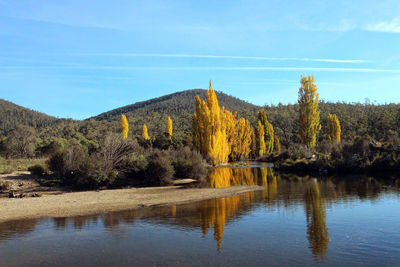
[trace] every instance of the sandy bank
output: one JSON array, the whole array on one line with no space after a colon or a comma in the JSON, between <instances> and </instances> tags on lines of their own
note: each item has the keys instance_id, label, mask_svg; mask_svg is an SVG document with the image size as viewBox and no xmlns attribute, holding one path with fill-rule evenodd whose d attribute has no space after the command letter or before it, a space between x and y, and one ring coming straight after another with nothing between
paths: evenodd
<instances>
[{"instance_id":1,"label":"sandy bank","mask_svg":"<svg viewBox=\"0 0 400 267\"><path fill-rule=\"evenodd\" d=\"M128 189L108 190L65 193L57 195L45 195L39 198L33 198L11 199L4 198L0 199L0 222L21 219L45 217L64 217L93 214L107 212L133 209L150 206L180 204L207 199L230 196L243 193L248 191L261 190L261 186L239 186L215 189L209 188L185 188L181 186L170 186L166 187L136 188Z\"/></svg>"}]
</instances>

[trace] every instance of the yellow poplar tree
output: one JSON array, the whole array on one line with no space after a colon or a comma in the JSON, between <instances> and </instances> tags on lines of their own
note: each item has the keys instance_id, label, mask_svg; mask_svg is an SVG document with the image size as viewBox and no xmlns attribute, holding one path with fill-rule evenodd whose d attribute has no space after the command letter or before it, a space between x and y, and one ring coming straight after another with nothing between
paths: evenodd
<instances>
[{"instance_id":1,"label":"yellow poplar tree","mask_svg":"<svg viewBox=\"0 0 400 267\"><path fill-rule=\"evenodd\" d=\"M148 134L148 130L146 124L143 125L142 135L143 139L147 141L147 140L151 139L150 138Z\"/></svg>"},{"instance_id":2,"label":"yellow poplar tree","mask_svg":"<svg viewBox=\"0 0 400 267\"><path fill-rule=\"evenodd\" d=\"M169 137L170 140L172 140L173 130L173 123L171 118L170 117L169 115L168 118L168 123L167 130Z\"/></svg>"},{"instance_id":3,"label":"yellow poplar tree","mask_svg":"<svg viewBox=\"0 0 400 267\"><path fill-rule=\"evenodd\" d=\"M266 146L264 136L265 136L264 127L259 119L258 122L256 132L257 144L258 152L258 156L263 156L266 152Z\"/></svg>"},{"instance_id":4,"label":"yellow poplar tree","mask_svg":"<svg viewBox=\"0 0 400 267\"><path fill-rule=\"evenodd\" d=\"M201 100L199 96L196 97L196 110L193 116L193 134L194 144L203 156L208 156L214 165L221 163L227 162L230 151L227 134L227 128L224 122L225 111L219 107L217 97L210 80L209 90L207 92L207 102Z\"/></svg>"},{"instance_id":5,"label":"yellow poplar tree","mask_svg":"<svg viewBox=\"0 0 400 267\"><path fill-rule=\"evenodd\" d=\"M230 154L233 150L234 146L236 146L237 140L237 130L238 123L236 119L236 113L234 114L228 110L226 110L223 106L221 110L222 121L223 125L224 125L226 130L227 140L230 151Z\"/></svg>"},{"instance_id":6,"label":"yellow poplar tree","mask_svg":"<svg viewBox=\"0 0 400 267\"><path fill-rule=\"evenodd\" d=\"M274 136L274 148L276 152L280 153L281 151L281 146L279 138L276 136Z\"/></svg>"},{"instance_id":7,"label":"yellow poplar tree","mask_svg":"<svg viewBox=\"0 0 400 267\"><path fill-rule=\"evenodd\" d=\"M237 135L235 139L236 141L233 147L232 156L233 159L239 160L244 158L248 158L251 150L252 138L253 134L254 136L253 130L248 120L243 118L240 118L237 124Z\"/></svg>"},{"instance_id":8,"label":"yellow poplar tree","mask_svg":"<svg viewBox=\"0 0 400 267\"><path fill-rule=\"evenodd\" d=\"M264 136L266 148L266 153L272 153L274 149L274 130L272 124L268 121L267 117L266 112L264 109L260 109L258 113L258 118L263 126L264 126L265 138Z\"/></svg>"},{"instance_id":9,"label":"yellow poplar tree","mask_svg":"<svg viewBox=\"0 0 400 267\"><path fill-rule=\"evenodd\" d=\"M306 145L310 148L314 147L316 143L316 137L317 133L321 130L320 119L320 111L318 110L319 96L316 85L314 83L314 77L310 75L307 77L303 76L301 79L301 86L299 90L298 97L299 109L300 107L299 116L299 133L302 144Z\"/></svg>"},{"instance_id":10,"label":"yellow poplar tree","mask_svg":"<svg viewBox=\"0 0 400 267\"><path fill-rule=\"evenodd\" d=\"M341 128L339 120L336 114L329 114L328 117L328 122L327 126L328 134L328 139L330 143L340 143L341 137Z\"/></svg>"},{"instance_id":11,"label":"yellow poplar tree","mask_svg":"<svg viewBox=\"0 0 400 267\"><path fill-rule=\"evenodd\" d=\"M123 138L126 139L128 135L129 127L129 125L126 117L125 114L122 114L121 117L121 133Z\"/></svg>"}]
</instances>

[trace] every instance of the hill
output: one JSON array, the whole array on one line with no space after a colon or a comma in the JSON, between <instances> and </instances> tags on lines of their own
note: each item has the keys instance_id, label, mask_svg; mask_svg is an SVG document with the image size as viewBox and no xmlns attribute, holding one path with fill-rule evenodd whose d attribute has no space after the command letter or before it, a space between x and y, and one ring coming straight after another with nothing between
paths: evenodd
<instances>
[{"instance_id":1,"label":"hill","mask_svg":"<svg viewBox=\"0 0 400 267\"><path fill-rule=\"evenodd\" d=\"M191 119L195 109L195 98L198 94L202 99L206 99L206 94L207 90L201 89L193 89L179 92L125 106L103 113L89 119L100 121L119 121L121 114L125 114L129 122L131 131L135 134L141 135L141 128L144 123L148 126L150 135L161 132L166 128L167 116L170 116L174 122L175 135L179 138L183 138L183 136L191 131ZM217 95L220 106L225 106L229 111L236 112L243 116L253 114L252 111L258 109L259 107L234 97L218 91Z\"/></svg>"},{"instance_id":2,"label":"hill","mask_svg":"<svg viewBox=\"0 0 400 267\"><path fill-rule=\"evenodd\" d=\"M7 135L8 132L15 129L19 126L27 126L32 127L36 129L50 126L59 121L59 119L55 117L50 116L43 113L32 110L15 104L6 100L0 99L0 135Z\"/></svg>"},{"instance_id":3,"label":"hill","mask_svg":"<svg viewBox=\"0 0 400 267\"><path fill-rule=\"evenodd\" d=\"M143 124L147 124L150 137L162 142L167 125L167 117L172 116L174 132L174 144L187 144L189 134L191 133L192 117L195 107L195 98L198 94L202 99L206 99L206 90L194 89L179 92L121 107L82 121L66 119L61 119L22 107L4 100L0 100L0 154L12 156L14 155L7 152L21 150L14 156L38 155L49 153L71 141L76 142L86 147L90 150L96 149L107 134L120 131L120 115L125 113L129 122L129 137L141 139L142 129ZM318 136L318 142L326 141L326 128L328 113L336 113L342 126L342 140L351 141L357 136L368 136L377 140L385 140L397 138L400 131L400 104L388 104L382 105L351 103L334 103L321 101L319 105L322 129ZM268 119L274 127L275 135L279 137L283 146L287 147L299 142L298 135L298 104L264 106L267 113ZM219 103L230 111L237 112L239 116L249 119L255 128L257 120L257 111L260 107L223 93L217 92ZM157 148L157 142L153 143Z\"/></svg>"}]
</instances>

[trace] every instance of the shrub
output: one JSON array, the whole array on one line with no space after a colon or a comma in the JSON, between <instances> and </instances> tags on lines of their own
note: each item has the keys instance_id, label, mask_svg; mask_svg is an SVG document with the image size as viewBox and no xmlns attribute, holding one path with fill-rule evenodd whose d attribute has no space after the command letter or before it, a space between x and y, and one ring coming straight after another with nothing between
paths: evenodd
<instances>
[{"instance_id":1,"label":"shrub","mask_svg":"<svg viewBox=\"0 0 400 267\"><path fill-rule=\"evenodd\" d=\"M313 154L313 150L307 148L307 146L299 144L293 144L289 146L287 151L290 158L294 160L300 159L307 158L311 157Z\"/></svg>"},{"instance_id":2,"label":"shrub","mask_svg":"<svg viewBox=\"0 0 400 267\"><path fill-rule=\"evenodd\" d=\"M198 180L203 180L206 176L208 172L207 164L199 152L191 150L189 147L184 147L171 152L173 161L172 163L175 171L175 178L188 178Z\"/></svg>"},{"instance_id":3,"label":"shrub","mask_svg":"<svg viewBox=\"0 0 400 267\"><path fill-rule=\"evenodd\" d=\"M148 164L148 161L145 155L132 155L126 158L119 164L118 169L119 173L118 174L118 184L131 184L138 185L142 183L145 178L145 174L144 174Z\"/></svg>"},{"instance_id":4,"label":"shrub","mask_svg":"<svg viewBox=\"0 0 400 267\"><path fill-rule=\"evenodd\" d=\"M43 165L37 164L35 165L34 165L28 168L28 172L29 170L31 174L34 175L38 176L42 176L47 173L45 167L41 166Z\"/></svg>"},{"instance_id":5,"label":"shrub","mask_svg":"<svg viewBox=\"0 0 400 267\"><path fill-rule=\"evenodd\" d=\"M172 183L172 179L174 174L174 170L169 157L160 151L156 150L149 156L148 160L149 162L146 168L145 173L145 179L146 184L151 185L167 185Z\"/></svg>"}]
</instances>

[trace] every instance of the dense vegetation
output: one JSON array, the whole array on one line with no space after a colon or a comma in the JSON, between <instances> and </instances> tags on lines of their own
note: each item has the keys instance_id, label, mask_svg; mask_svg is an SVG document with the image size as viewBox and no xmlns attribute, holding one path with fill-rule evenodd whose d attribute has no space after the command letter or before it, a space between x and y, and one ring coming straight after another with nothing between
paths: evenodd
<instances>
[{"instance_id":1,"label":"dense vegetation","mask_svg":"<svg viewBox=\"0 0 400 267\"><path fill-rule=\"evenodd\" d=\"M373 166L381 168L398 169L400 120L400 104L377 105L369 103L334 103L319 101L313 77L302 77L298 104L276 105L265 106L264 109L219 92L210 92L200 89L183 91L116 109L82 121L60 119L21 107L3 100L0 101L0 156L6 159L13 158L54 158L56 154L65 159L67 151L73 149L80 157L81 163L71 169L60 170L53 166L53 171L66 179L65 170L71 171L75 168L81 176L89 179L88 170L103 170L105 175L121 182L125 169L119 163L104 167L101 158L110 136L121 133L130 150L123 158L137 156L146 160L146 164L132 167L138 173L143 174L144 168L154 161L165 163L164 157L169 159L163 171L175 174L184 172L171 155L185 148L192 153L195 148L211 163L216 164L232 160L251 158L277 161L281 169L291 168L297 160L302 169L334 169L351 170ZM101 180L84 185L90 187L108 185ZM317 157L312 162L303 160L311 157ZM192 165L187 160L186 165ZM304 134L311 133L310 137Z\"/></svg>"}]
</instances>

